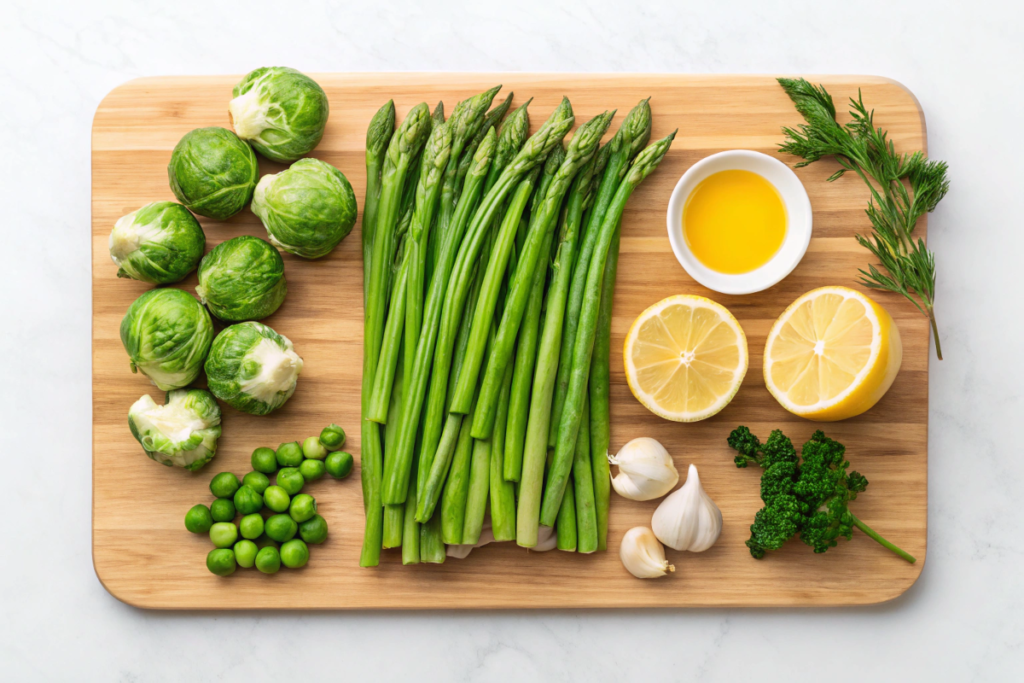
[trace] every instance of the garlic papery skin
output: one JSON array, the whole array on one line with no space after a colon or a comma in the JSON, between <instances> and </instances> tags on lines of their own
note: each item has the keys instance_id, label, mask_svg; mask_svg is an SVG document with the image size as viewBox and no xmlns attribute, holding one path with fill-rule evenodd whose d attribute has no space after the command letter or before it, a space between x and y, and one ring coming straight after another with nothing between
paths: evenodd
<instances>
[{"instance_id":1,"label":"garlic papery skin","mask_svg":"<svg viewBox=\"0 0 1024 683\"><path fill-rule=\"evenodd\" d=\"M668 563L665 556L664 549L652 531L645 527L636 527L626 532L620 546L620 558L625 568L634 576L641 579L650 578L657 578L675 570L674 566Z\"/></svg>"},{"instance_id":2,"label":"garlic papery skin","mask_svg":"<svg viewBox=\"0 0 1024 683\"><path fill-rule=\"evenodd\" d=\"M696 467L690 464L685 484L663 500L654 513L652 520L653 534L665 545L674 549L695 552L702 552L712 547L719 537L723 526L723 519L720 510L702 487Z\"/></svg>"},{"instance_id":3,"label":"garlic papery skin","mask_svg":"<svg viewBox=\"0 0 1024 683\"><path fill-rule=\"evenodd\" d=\"M616 455L608 457L610 463L619 467L619 473L612 478L612 486L618 494L630 500L645 501L660 497L672 490L678 482L679 476L671 456L657 440L647 437L640 437L627 442Z\"/></svg>"},{"instance_id":4,"label":"garlic papery skin","mask_svg":"<svg viewBox=\"0 0 1024 683\"><path fill-rule=\"evenodd\" d=\"M547 526L541 525L538 530L537 544L532 548L527 549L534 552L545 552L553 550L557 547L557 536L555 532L555 528Z\"/></svg>"}]
</instances>

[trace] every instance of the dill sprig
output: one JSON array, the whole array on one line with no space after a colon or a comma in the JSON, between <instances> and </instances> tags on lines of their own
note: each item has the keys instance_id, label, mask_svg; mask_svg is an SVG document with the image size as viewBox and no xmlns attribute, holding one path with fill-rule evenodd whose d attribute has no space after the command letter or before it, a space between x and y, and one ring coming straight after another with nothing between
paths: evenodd
<instances>
[{"instance_id":1,"label":"dill sprig","mask_svg":"<svg viewBox=\"0 0 1024 683\"><path fill-rule=\"evenodd\" d=\"M942 356L934 309L936 273L934 257L921 238L913 239L913 232L918 219L933 210L949 189L946 163L930 160L921 152L897 154L885 131L873 125L873 112L865 107L859 90L857 99L850 99L852 121L843 126L838 123L832 98L823 86L815 86L804 79L778 78L779 82L806 121L796 128L782 128L787 140L780 147L780 151L804 158L795 167L803 167L826 156L833 156L842 168L827 180L834 181L848 171L856 172L869 187L871 194L866 212L873 229L872 234L855 236L859 243L873 254L879 263L860 270L862 283L867 287L899 293L909 300L929 319L939 361Z\"/></svg>"}]
</instances>

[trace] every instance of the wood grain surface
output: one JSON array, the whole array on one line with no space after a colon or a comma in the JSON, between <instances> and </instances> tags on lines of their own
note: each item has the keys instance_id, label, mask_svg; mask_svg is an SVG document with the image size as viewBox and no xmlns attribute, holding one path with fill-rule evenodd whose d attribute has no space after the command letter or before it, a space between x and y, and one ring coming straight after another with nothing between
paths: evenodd
<instances>
[{"instance_id":1,"label":"wood grain surface","mask_svg":"<svg viewBox=\"0 0 1024 683\"><path fill-rule=\"evenodd\" d=\"M215 460L198 474L162 466L148 459L127 428L127 408L144 393L164 399L143 374L132 374L117 331L126 308L151 285L117 278L106 245L115 219L151 201L173 200L165 171L173 146L191 128L230 125L226 108L239 76L150 78L132 81L111 92L99 106L93 125L93 558L98 577L116 598L139 607L166 609L414 609L853 605L892 600L914 583L924 565L926 545L929 338L926 320L896 295L871 294L891 312L905 344L902 370L884 400L859 418L824 426L827 434L847 444L849 460L871 483L852 508L868 524L919 559L915 566L901 561L860 533L822 556L797 541L757 562L743 545L759 502L759 472L735 468L725 438L736 425L745 424L763 438L780 427L799 445L819 426L783 411L764 388L761 369L764 340L774 319L803 292L829 283L852 286L870 257L852 238L869 228L864 212L867 190L855 175L825 183L838 166L830 159L797 171L814 206L814 234L807 255L791 275L767 292L727 297L707 290L688 278L671 253L664 220L670 191L683 172L704 156L727 149L755 149L794 163L776 152L781 126L798 124L801 118L771 76L503 74L324 74L314 76L330 97L331 114L325 136L313 155L340 168L352 182L361 206L365 187L364 146L366 124L380 105L393 97L400 118L417 102L444 100L448 113L457 101L498 83L515 92L515 105L531 97L532 128L536 129L564 94L571 99L579 124L605 109L618 108L612 132L636 101L652 95L655 139L679 128L674 145L659 169L635 192L623 217L622 247L612 329L612 451L634 436L655 436L672 453L682 474L690 462L698 465L705 488L722 510L725 528L716 546L700 554L667 552L678 571L661 580L639 581L621 568L618 543L626 529L648 524L657 502L635 503L613 495L608 552L591 555L528 552L509 543L490 546L441 565L401 566L399 551L385 551L379 569L358 568L363 519L358 469L345 481L324 480L308 485L331 529L327 543L312 547L308 567L268 576L247 569L222 579L206 571L207 537L186 532L182 519L192 504L210 502L209 479L219 471L248 472L252 449L312 436L331 421L344 426L358 464L362 309L359 226L331 255L313 262L284 254L289 293L282 307L264 322L291 339L305 363L297 391L284 408L268 417L253 417L224 406L223 433ZM736 399L714 418L695 424L668 423L647 412L631 395L622 372L622 340L635 316L662 297L681 293L703 294L727 306L741 322L749 341L750 369ZM876 77L814 77L827 86L840 108L859 88L900 151L922 149L927 144L923 116L913 95L894 81ZM224 223L202 218L208 248L237 235L266 236L260 221L248 209ZM194 294L195 274L176 286ZM260 159L262 172L277 172L283 167Z\"/></svg>"}]
</instances>

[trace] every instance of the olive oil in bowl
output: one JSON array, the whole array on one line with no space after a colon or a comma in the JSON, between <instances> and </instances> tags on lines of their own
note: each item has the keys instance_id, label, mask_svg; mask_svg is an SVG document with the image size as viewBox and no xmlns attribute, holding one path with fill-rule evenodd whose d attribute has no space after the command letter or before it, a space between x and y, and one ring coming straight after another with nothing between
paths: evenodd
<instances>
[{"instance_id":1,"label":"olive oil in bowl","mask_svg":"<svg viewBox=\"0 0 1024 683\"><path fill-rule=\"evenodd\" d=\"M786 238L787 218L785 204L775 187L761 175L747 170L723 170L708 176L697 185L687 199L682 212L682 231L687 245L696 259L709 269L725 274L741 274L753 271L769 262L778 252Z\"/></svg>"}]
</instances>

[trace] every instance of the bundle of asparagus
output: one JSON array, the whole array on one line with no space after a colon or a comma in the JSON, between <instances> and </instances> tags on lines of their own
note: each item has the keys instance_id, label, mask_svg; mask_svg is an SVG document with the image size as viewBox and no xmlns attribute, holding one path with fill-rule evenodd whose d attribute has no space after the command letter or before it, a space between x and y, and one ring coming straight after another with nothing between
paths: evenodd
<instances>
[{"instance_id":1,"label":"bundle of asparagus","mask_svg":"<svg viewBox=\"0 0 1024 683\"><path fill-rule=\"evenodd\" d=\"M609 443L608 348L621 216L631 192L660 164L676 133L650 145L651 113L647 99L638 103L609 142L598 148L615 112L603 112L578 128L567 145L562 142L574 124L573 108L565 97L538 131L529 137L528 101L510 112L513 94L489 110L500 86L458 103L446 121L442 103L431 113L426 103L415 106L395 130L395 105L389 101L373 117L366 136L367 191L363 217L364 300L365 310L362 398L362 479L366 524L360 566L377 566L382 548L401 547L403 563L444 562L446 544L475 544L479 540L488 508L495 540L536 547L540 525L555 526L559 548L587 553L606 548L609 499L608 447Z\"/></svg>"}]
</instances>

